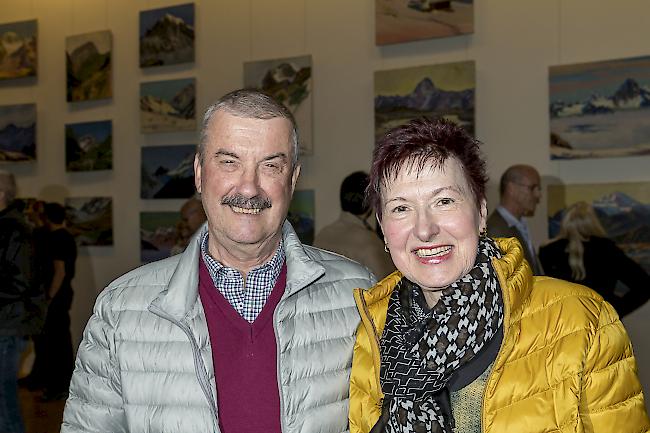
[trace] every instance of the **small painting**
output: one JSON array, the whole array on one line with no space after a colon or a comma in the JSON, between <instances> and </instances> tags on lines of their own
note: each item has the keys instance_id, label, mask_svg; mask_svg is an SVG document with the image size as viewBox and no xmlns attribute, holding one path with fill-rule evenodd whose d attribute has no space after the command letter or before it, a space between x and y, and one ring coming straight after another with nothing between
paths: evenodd
<instances>
[{"instance_id":1,"label":"small painting","mask_svg":"<svg viewBox=\"0 0 650 433\"><path fill-rule=\"evenodd\" d=\"M434 38L441 38L466 34L474 33L474 0L466 0L441 1L433 0L375 0L376 28L376 45L385 45Z\"/></svg>"},{"instance_id":2,"label":"small painting","mask_svg":"<svg viewBox=\"0 0 650 433\"><path fill-rule=\"evenodd\" d=\"M312 120L312 66L311 56L296 57L262 61L248 62L244 63L244 86L248 88L256 88L269 94L290 109L296 121L299 134L299 153L307 155L313 154Z\"/></svg>"},{"instance_id":3,"label":"small painting","mask_svg":"<svg viewBox=\"0 0 650 433\"><path fill-rule=\"evenodd\" d=\"M0 80L11 79L36 76L37 68L37 20L0 24Z\"/></svg>"},{"instance_id":4,"label":"small painting","mask_svg":"<svg viewBox=\"0 0 650 433\"><path fill-rule=\"evenodd\" d=\"M108 197L75 197L65 199L66 216L67 226L69 231L75 238L78 245L83 246L109 246L113 245L113 229L112 206L112 198Z\"/></svg>"},{"instance_id":5,"label":"small painting","mask_svg":"<svg viewBox=\"0 0 650 433\"><path fill-rule=\"evenodd\" d=\"M112 98L112 35L110 31L100 31L66 37L66 75L67 83L66 96L68 102L76 102Z\"/></svg>"},{"instance_id":6,"label":"small painting","mask_svg":"<svg viewBox=\"0 0 650 433\"><path fill-rule=\"evenodd\" d=\"M550 155L551 159L572 159L617 157L641 155L650 155L650 56L606 61L549 67Z\"/></svg>"},{"instance_id":7,"label":"small painting","mask_svg":"<svg viewBox=\"0 0 650 433\"><path fill-rule=\"evenodd\" d=\"M150 146L142 148L141 169L141 198L148 199L190 198L195 192L193 164L197 146L191 145L174 145L172 146Z\"/></svg>"},{"instance_id":8,"label":"small painting","mask_svg":"<svg viewBox=\"0 0 650 433\"><path fill-rule=\"evenodd\" d=\"M194 3L174 6L144 11L140 12L140 68L156 66L178 64L193 62L195 55L194 42L195 38L194 21Z\"/></svg>"},{"instance_id":9,"label":"small painting","mask_svg":"<svg viewBox=\"0 0 650 433\"><path fill-rule=\"evenodd\" d=\"M177 236L177 229L181 218L179 212L140 212L141 261L146 263L162 259L170 256L176 242Z\"/></svg>"},{"instance_id":10,"label":"small painting","mask_svg":"<svg viewBox=\"0 0 650 433\"><path fill-rule=\"evenodd\" d=\"M463 127L469 134L474 135L475 129L475 66L473 61L415 67L375 72L375 100L375 138L379 138L388 130L422 116L433 118L445 118L453 121Z\"/></svg>"},{"instance_id":11,"label":"small painting","mask_svg":"<svg viewBox=\"0 0 650 433\"><path fill-rule=\"evenodd\" d=\"M66 171L85 171L108 170L112 169L112 120L99 121L68 124L65 126L66 150Z\"/></svg>"},{"instance_id":12,"label":"small painting","mask_svg":"<svg viewBox=\"0 0 650 433\"><path fill-rule=\"evenodd\" d=\"M548 196L549 238L557 235L559 231L562 217L566 208L577 201L586 201L592 205L609 238L613 240L626 254L643 266L646 272L650 273L650 183L613 183L603 184L548 185Z\"/></svg>"},{"instance_id":13,"label":"small painting","mask_svg":"<svg viewBox=\"0 0 650 433\"><path fill-rule=\"evenodd\" d=\"M303 244L312 245L314 240L315 232L315 224L314 220L315 214L315 207L314 190L295 190L289 207L287 219L292 225L300 240Z\"/></svg>"},{"instance_id":14,"label":"small painting","mask_svg":"<svg viewBox=\"0 0 650 433\"><path fill-rule=\"evenodd\" d=\"M0 105L0 161L14 162L15 161L34 161L36 158L36 104L22 104L20 105Z\"/></svg>"},{"instance_id":15,"label":"small painting","mask_svg":"<svg viewBox=\"0 0 650 433\"><path fill-rule=\"evenodd\" d=\"M192 131L196 129L195 105L195 78L148 82L141 83L140 101L141 131L145 133L180 131Z\"/></svg>"}]
</instances>

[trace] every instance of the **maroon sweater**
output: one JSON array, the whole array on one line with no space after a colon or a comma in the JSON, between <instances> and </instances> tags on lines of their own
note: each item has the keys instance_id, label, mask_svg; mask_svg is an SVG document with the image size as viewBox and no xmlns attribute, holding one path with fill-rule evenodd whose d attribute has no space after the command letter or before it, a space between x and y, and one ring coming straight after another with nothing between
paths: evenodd
<instances>
[{"instance_id":1,"label":"maroon sweater","mask_svg":"<svg viewBox=\"0 0 650 433\"><path fill-rule=\"evenodd\" d=\"M281 433L280 408L277 374L276 340L273 327L273 313L285 289L287 269L285 264L267 301L259 315L252 324L242 318L239 314L216 288L204 263L200 259L199 286L199 294L206 316L211 344L217 391L219 426L223 433Z\"/></svg>"}]
</instances>

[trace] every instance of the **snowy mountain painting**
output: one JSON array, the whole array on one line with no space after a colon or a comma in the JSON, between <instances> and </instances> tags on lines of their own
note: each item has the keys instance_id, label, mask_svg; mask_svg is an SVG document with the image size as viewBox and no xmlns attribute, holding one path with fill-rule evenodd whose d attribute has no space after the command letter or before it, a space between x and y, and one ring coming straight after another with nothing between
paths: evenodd
<instances>
[{"instance_id":1,"label":"snowy mountain painting","mask_svg":"<svg viewBox=\"0 0 650 433\"><path fill-rule=\"evenodd\" d=\"M0 80L27 77L36 75L37 67L37 20L0 24Z\"/></svg>"},{"instance_id":2,"label":"snowy mountain painting","mask_svg":"<svg viewBox=\"0 0 650 433\"><path fill-rule=\"evenodd\" d=\"M175 243L177 234L176 227L181 219L180 212L140 212L140 221L141 261L146 263L165 258L170 256L170 252Z\"/></svg>"},{"instance_id":3,"label":"snowy mountain painting","mask_svg":"<svg viewBox=\"0 0 650 433\"><path fill-rule=\"evenodd\" d=\"M141 124L141 132L148 133L178 131L191 131L196 129L195 102L196 91L194 78L182 79L148 82L141 83L140 102Z\"/></svg>"},{"instance_id":4,"label":"snowy mountain painting","mask_svg":"<svg viewBox=\"0 0 650 433\"><path fill-rule=\"evenodd\" d=\"M112 169L112 120L65 124L66 152L66 171L84 171L107 170Z\"/></svg>"},{"instance_id":5,"label":"snowy mountain painting","mask_svg":"<svg viewBox=\"0 0 650 433\"><path fill-rule=\"evenodd\" d=\"M113 246L112 197L75 197L65 199L65 205L67 217L67 223L69 231L75 238L79 246Z\"/></svg>"},{"instance_id":6,"label":"snowy mountain painting","mask_svg":"<svg viewBox=\"0 0 650 433\"><path fill-rule=\"evenodd\" d=\"M650 56L608 61L551 67L549 71L550 99L550 149L551 159L569 159L614 157L650 154Z\"/></svg>"},{"instance_id":7,"label":"snowy mountain painting","mask_svg":"<svg viewBox=\"0 0 650 433\"><path fill-rule=\"evenodd\" d=\"M650 273L650 183L616 183L609 184L550 185L548 189L548 205L549 237L554 237L558 234L561 221L566 207L578 201L584 201L591 203L610 239L614 240L621 249L629 256L638 262Z\"/></svg>"},{"instance_id":8,"label":"snowy mountain painting","mask_svg":"<svg viewBox=\"0 0 650 433\"><path fill-rule=\"evenodd\" d=\"M194 45L195 36L194 27L194 3L144 11L140 12L140 68L193 62L195 54Z\"/></svg>"},{"instance_id":9,"label":"snowy mountain painting","mask_svg":"<svg viewBox=\"0 0 650 433\"><path fill-rule=\"evenodd\" d=\"M66 37L66 67L67 87L66 96L68 102L74 102L112 98L112 68L111 64L112 46L112 33L107 30Z\"/></svg>"},{"instance_id":10,"label":"snowy mountain painting","mask_svg":"<svg viewBox=\"0 0 650 433\"><path fill-rule=\"evenodd\" d=\"M442 117L453 121L464 127L470 134L474 135L475 125L474 113L475 101L475 66L473 61L424 66L375 72L375 97L374 101L375 111L375 138L380 138L387 130L422 116L434 118Z\"/></svg>"},{"instance_id":11,"label":"snowy mountain painting","mask_svg":"<svg viewBox=\"0 0 650 433\"><path fill-rule=\"evenodd\" d=\"M288 211L287 218L294 228L301 242L308 245L312 245L315 234L315 205L314 190L295 190Z\"/></svg>"},{"instance_id":12,"label":"snowy mountain painting","mask_svg":"<svg viewBox=\"0 0 650 433\"><path fill-rule=\"evenodd\" d=\"M36 157L36 104L22 104L20 105L0 105L0 161L33 161Z\"/></svg>"},{"instance_id":13,"label":"snowy mountain painting","mask_svg":"<svg viewBox=\"0 0 650 433\"><path fill-rule=\"evenodd\" d=\"M195 191L193 165L196 148L196 145L175 145L171 146L148 146L142 148L141 169L141 198L146 199L187 198L191 197Z\"/></svg>"}]
</instances>

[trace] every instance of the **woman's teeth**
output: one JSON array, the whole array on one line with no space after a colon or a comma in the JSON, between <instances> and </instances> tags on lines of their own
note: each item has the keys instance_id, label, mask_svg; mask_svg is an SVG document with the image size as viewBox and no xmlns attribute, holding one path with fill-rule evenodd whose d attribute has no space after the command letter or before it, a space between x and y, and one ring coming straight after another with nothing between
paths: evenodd
<instances>
[{"instance_id":1,"label":"woman's teeth","mask_svg":"<svg viewBox=\"0 0 650 433\"><path fill-rule=\"evenodd\" d=\"M453 248L450 246L443 246L430 249L419 249L415 251L416 255L419 257L430 257L441 256L449 252Z\"/></svg>"}]
</instances>

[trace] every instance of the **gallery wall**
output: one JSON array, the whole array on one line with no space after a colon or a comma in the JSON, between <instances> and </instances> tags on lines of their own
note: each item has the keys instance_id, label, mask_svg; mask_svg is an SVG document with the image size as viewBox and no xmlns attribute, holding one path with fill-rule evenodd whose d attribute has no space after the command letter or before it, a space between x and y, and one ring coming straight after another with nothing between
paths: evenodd
<instances>
[{"instance_id":1,"label":"gallery wall","mask_svg":"<svg viewBox=\"0 0 650 433\"><path fill-rule=\"evenodd\" d=\"M299 189L314 189L316 230L338 217L338 188L341 180L352 171L368 168L374 137L373 98L373 73L378 70L470 60L476 61L476 135L484 144L490 175L489 202L492 209L497 201L496 185L501 172L512 163L526 163L538 167L545 185L560 183L650 182L650 156L566 161L549 160L548 66L650 55L650 3L644 0L535 0L476 0L475 5L475 31L472 35L375 47L374 0L334 1L286 0L195 0L196 59L193 64L141 69L138 63L138 13L142 10L185 3L181 1L145 0L4 0L0 12L0 23L38 19L38 78L0 82L0 104L37 103L37 162L1 166L17 174L21 196L61 201L68 196L113 196L114 242L113 247L82 247L78 258L73 311L73 336L78 341L97 294L111 279L140 264L139 212L178 210L184 200L140 200L140 148L144 145L196 144L196 132L141 134L139 122L139 86L142 81L196 77L198 114L216 97L243 85L243 62L304 55L312 55L313 89L313 155L304 157ZM65 36L110 29L113 37L113 96L111 100L70 104L66 101ZM66 173L63 124L104 119L113 120L113 171L74 173ZM648 305L624 320L635 346L646 394L650 396L650 335L646 332ZM541 242L547 238L546 205L544 198L530 224L534 238Z\"/></svg>"}]
</instances>

